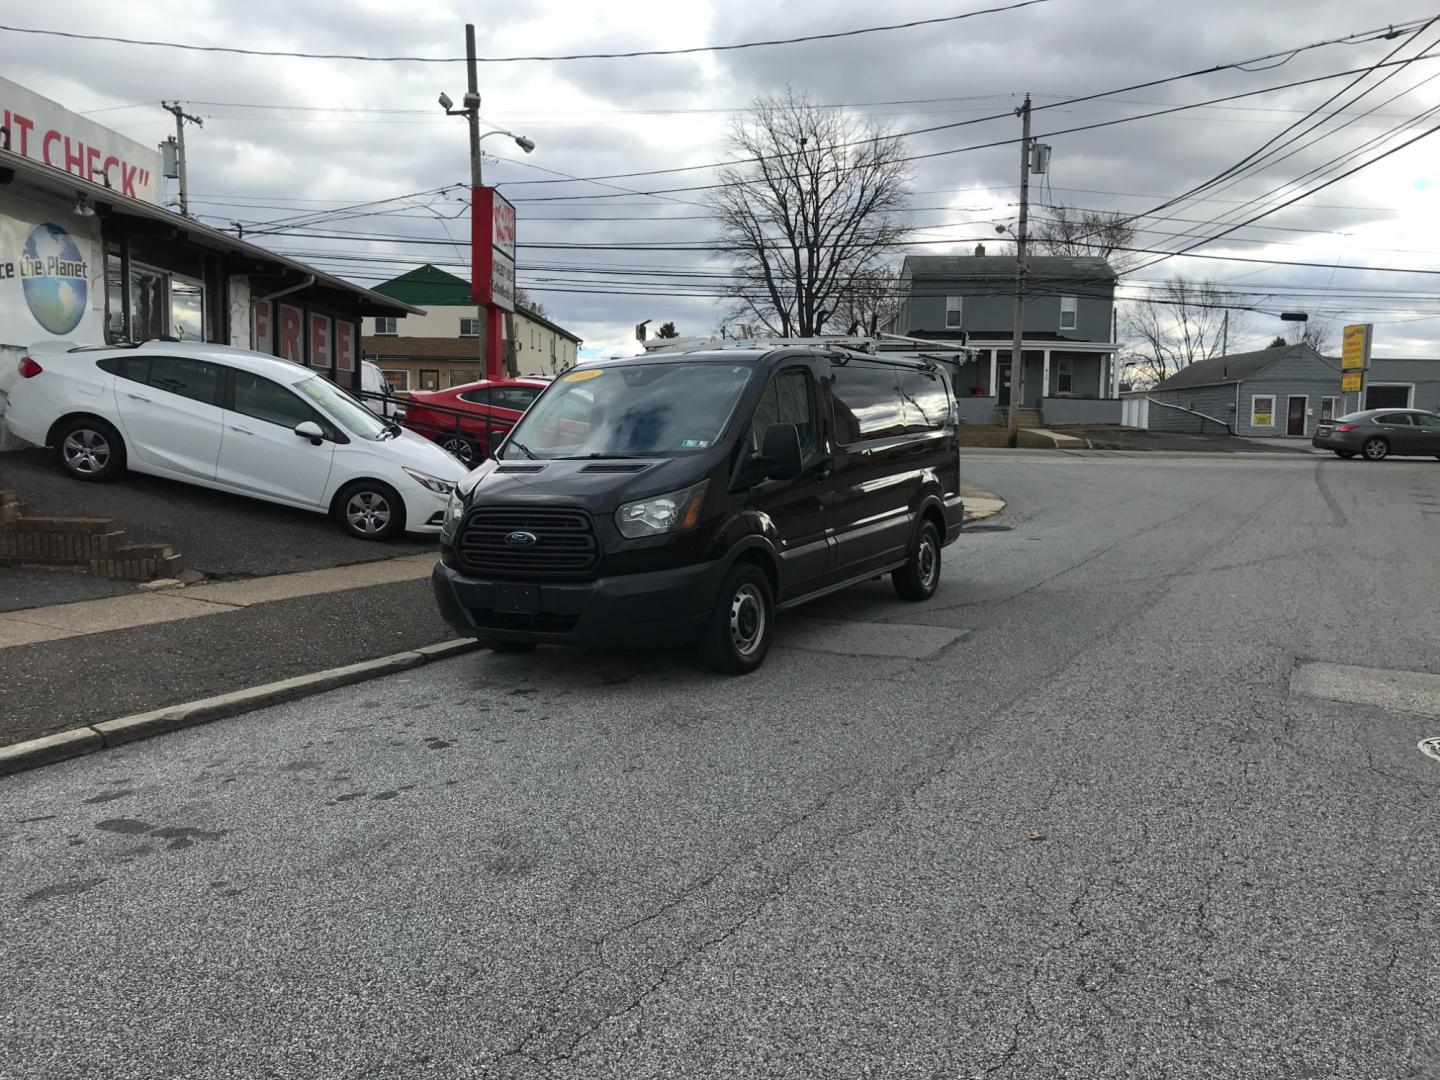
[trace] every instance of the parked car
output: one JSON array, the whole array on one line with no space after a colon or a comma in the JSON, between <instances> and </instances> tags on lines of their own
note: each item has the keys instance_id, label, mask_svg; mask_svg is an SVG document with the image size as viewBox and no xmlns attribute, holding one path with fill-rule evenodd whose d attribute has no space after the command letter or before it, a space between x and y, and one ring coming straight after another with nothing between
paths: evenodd
<instances>
[{"instance_id":1,"label":"parked car","mask_svg":"<svg viewBox=\"0 0 1440 1080\"><path fill-rule=\"evenodd\" d=\"M351 535L368 540L384 540L405 531L436 533L441 527L446 500L465 471L455 459L427 440L376 415L334 383L293 362L245 350L193 342L150 342L112 347L71 347L64 343L34 346L19 361L19 377L11 391L5 422L14 434L35 445L54 448L61 466L75 479L109 481L127 469L333 515Z\"/></svg>"},{"instance_id":2,"label":"parked car","mask_svg":"<svg viewBox=\"0 0 1440 1080\"><path fill-rule=\"evenodd\" d=\"M1391 455L1430 456L1440 457L1440 414L1417 410L1371 409L1350 414L1318 424L1311 443L1316 447L1331 450L1343 459L1363 455L1367 460L1380 461Z\"/></svg>"},{"instance_id":3,"label":"parked car","mask_svg":"<svg viewBox=\"0 0 1440 1080\"><path fill-rule=\"evenodd\" d=\"M661 354L580 366L558 377L511 431L495 456L472 472L449 500L433 584L441 615L463 635L482 639L501 651L523 651L541 643L645 647L698 642L706 660L720 672L744 673L759 667L771 645L775 614L852 584L889 574L902 599L927 601L940 585L942 547L958 538L963 511L953 395L945 371L926 359L791 347Z\"/></svg>"},{"instance_id":4,"label":"parked car","mask_svg":"<svg viewBox=\"0 0 1440 1080\"><path fill-rule=\"evenodd\" d=\"M467 466L472 466L488 457L549 382L541 378L524 377L507 380L474 382L439 391L412 391L406 408L404 425L437 443Z\"/></svg>"}]
</instances>

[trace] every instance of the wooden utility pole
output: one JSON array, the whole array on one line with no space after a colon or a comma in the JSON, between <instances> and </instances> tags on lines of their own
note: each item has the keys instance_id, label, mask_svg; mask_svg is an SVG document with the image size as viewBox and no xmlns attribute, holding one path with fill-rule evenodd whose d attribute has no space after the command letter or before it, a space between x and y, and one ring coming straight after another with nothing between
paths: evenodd
<instances>
[{"instance_id":1,"label":"wooden utility pole","mask_svg":"<svg viewBox=\"0 0 1440 1080\"><path fill-rule=\"evenodd\" d=\"M1018 411L1022 394L1024 310L1028 213L1028 178L1031 166L1031 101L1028 92L1022 106L1017 112L1022 117L1022 138L1020 148L1020 200L1018 226L1016 237L1017 271L1016 275L1014 329L1012 348L1008 422L1008 446L1015 448L1018 443Z\"/></svg>"},{"instance_id":2,"label":"wooden utility pole","mask_svg":"<svg viewBox=\"0 0 1440 1080\"><path fill-rule=\"evenodd\" d=\"M162 102L162 108L174 115L176 123L176 160L179 191L179 206L181 215L188 217L188 198L187 171L184 127L186 122L192 123L199 127L203 127L203 120L199 117L184 112L180 101Z\"/></svg>"}]
</instances>

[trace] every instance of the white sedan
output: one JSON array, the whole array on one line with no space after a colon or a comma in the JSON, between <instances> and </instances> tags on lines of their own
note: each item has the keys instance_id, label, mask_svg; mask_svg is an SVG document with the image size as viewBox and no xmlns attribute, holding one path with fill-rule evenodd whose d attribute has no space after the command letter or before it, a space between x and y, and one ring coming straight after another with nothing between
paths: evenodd
<instances>
[{"instance_id":1,"label":"white sedan","mask_svg":"<svg viewBox=\"0 0 1440 1080\"><path fill-rule=\"evenodd\" d=\"M64 343L34 346L21 358L3 421L15 435L38 446L54 448L64 469L81 481L108 481L127 469L333 515L351 535L368 540L387 539L404 531L438 533L449 494L467 471L457 460L426 439L374 414L342 389L299 364L247 350L190 342L150 342L112 347L78 347Z\"/></svg>"}]
</instances>

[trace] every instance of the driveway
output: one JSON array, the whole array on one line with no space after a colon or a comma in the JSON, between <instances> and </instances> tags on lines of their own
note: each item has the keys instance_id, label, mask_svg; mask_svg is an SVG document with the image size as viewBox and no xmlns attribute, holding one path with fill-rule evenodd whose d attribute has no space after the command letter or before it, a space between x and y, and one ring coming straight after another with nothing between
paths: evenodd
<instances>
[{"instance_id":1,"label":"driveway","mask_svg":"<svg viewBox=\"0 0 1440 1080\"><path fill-rule=\"evenodd\" d=\"M51 453L37 450L0 454L0 487L11 487L40 514L111 517L123 520L130 542L167 543L184 558L185 567L212 577L262 576L371 561L434 550L436 539L409 536L396 543L371 543L350 538L327 516L134 473L106 485L75 481L62 472Z\"/></svg>"}]
</instances>

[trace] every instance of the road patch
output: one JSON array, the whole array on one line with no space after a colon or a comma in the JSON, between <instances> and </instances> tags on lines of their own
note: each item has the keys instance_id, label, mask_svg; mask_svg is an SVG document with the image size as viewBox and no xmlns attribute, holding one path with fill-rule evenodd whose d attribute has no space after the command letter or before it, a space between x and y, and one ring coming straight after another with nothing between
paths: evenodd
<instances>
[{"instance_id":1,"label":"road patch","mask_svg":"<svg viewBox=\"0 0 1440 1080\"><path fill-rule=\"evenodd\" d=\"M782 621L774 647L842 655L921 660L933 657L946 647L967 634L969 630L923 625L854 622L817 619L793 618Z\"/></svg>"},{"instance_id":2,"label":"road patch","mask_svg":"<svg viewBox=\"0 0 1440 1080\"><path fill-rule=\"evenodd\" d=\"M1408 670L1398 670L1319 662L1304 662L1297 665L1291 676L1291 694L1397 711L1440 717L1440 675Z\"/></svg>"}]
</instances>

